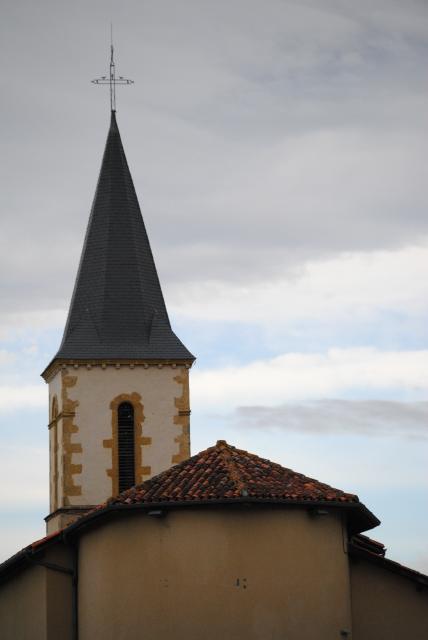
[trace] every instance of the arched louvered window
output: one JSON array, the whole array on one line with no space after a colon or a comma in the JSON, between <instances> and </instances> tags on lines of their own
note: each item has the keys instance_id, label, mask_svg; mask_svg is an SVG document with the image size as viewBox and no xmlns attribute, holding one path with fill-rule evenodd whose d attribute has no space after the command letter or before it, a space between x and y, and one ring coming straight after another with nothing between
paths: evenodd
<instances>
[{"instance_id":1,"label":"arched louvered window","mask_svg":"<svg viewBox=\"0 0 428 640\"><path fill-rule=\"evenodd\" d=\"M119 493L131 487L135 484L135 455L134 432L134 409L131 403L127 402L122 402L118 408L118 456L119 478Z\"/></svg>"}]
</instances>

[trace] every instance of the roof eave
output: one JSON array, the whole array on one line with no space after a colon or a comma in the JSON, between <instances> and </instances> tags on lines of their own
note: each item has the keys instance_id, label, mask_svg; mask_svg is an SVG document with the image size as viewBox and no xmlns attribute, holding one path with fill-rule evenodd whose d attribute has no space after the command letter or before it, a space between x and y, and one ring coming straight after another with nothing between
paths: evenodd
<instances>
[{"instance_id":1,"label":"roof eave","mask_svg":"<svg viewBox=\"0 0 428 640\"><path fill-rule=\"evenodd\" d=\"M10 575L31 564L31 557L43 552L49 547L62 542L66 543L78 536L86 529L98 526L115 515L140 511L166 510L206 506L215 507L215 506L231 508L241 506L271 506L304 507L309 510L318 508L329 509L342 509L349 511L348 518L348 525L352 534L370 529L381 523L362 503L351 503L336 501L284 500L269 498L254 498L247 496L242 498L226 499L209 499L185 501L172 501L168 500L131 504L113 504L97 509L75 521L62 530L23 549L5 561L0 566L0 583L8 579Z\"/></svg>"},{"instance_id":2,"label":"roof eave","mask_svg":"<svg viewBox=\"0 0 428 640\"><path fill-rule=\"evenodd\" d=\"M32 564L32 558L44 552L49 547L59 543L62 539L62 531L59 531L47 536L41 540L35 542L25 547L9 558L0 564L0 584L7 580L10 576Z\"/></svg>"},{"instance_id":3,"label":"roof eave","mask_svg":"<svg viewBox=\"0 0 428 640\"><path fill-rule=\"evenodd\" d=\"M391 572L402 576L414 582L421 588L428 588L428 576L383 556L369 551L351 542L348 544L348 549L351 556L357 559L362 559L370 563L374 564Z\"/></svg>"},{"instance_id":4,"label":"roof eave","mask_svg":"<svg viewBox=\"0 0 428 640\"><path fill-rule=\"evenodd\" d=\"M76 358L68 358L54 357L40 375L47 383L52 378L57 369L64 365L67 366L81 365L85 366L89 364L95 366L104 364L111 366L132 364L135 365L156 365L160 364L165 365L188 365L189 369L197 359L191 353L189 358L180 358L110 358L92 358L88 357Z\"/></svg>"},{"instance_id":5,"label":"roof eave","mask_svg":"<svg viewBox=\"0 0 428 640\"><path fill-rule=\"evenodd\" d=\"M380 520L360 502L321 501L269 498L257 498L246 496L239 498L203 499L175 501L171 500L144 502L133 504L113 504L98 509L84 516L67 527L64 532L68 537L78 530L116 512L147 511L161 509L175 509L205 506L225 506L230 507L247 505L255 506L262 505L296 507L304 507L309 510L320 508L327 509L342 509L347 510L349 531L350 535L373 529L380 524Z\"/></svg>"}]
</instances>

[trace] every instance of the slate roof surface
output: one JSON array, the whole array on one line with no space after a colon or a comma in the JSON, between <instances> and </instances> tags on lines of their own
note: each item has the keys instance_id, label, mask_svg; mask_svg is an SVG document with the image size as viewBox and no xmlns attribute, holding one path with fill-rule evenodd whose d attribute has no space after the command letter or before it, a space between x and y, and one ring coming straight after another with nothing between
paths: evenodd
<instances>
[{"instance_id":1,"label":"slate roof surface","mask_svg":"<svg viewBox=\"0 0 428 640\"><path fill-rule=\"evenodd\" d=\"M193 356L172 331L143 219L123 148L114 112L113 111L100 173L89 221L68 317L61 346L55 358L72 359L127 359L194 360Z\"/></svg>"},{"instance_id":2,"label":"slate roof surface","mask_svg":"<svg viewBox=\"0 0 428 640\"><path fill-rule=\"evenodd\" d=\"M335 488L275 463L234 447L221 440L215 445L137 486L133 487L108 501L107 505L170 502L179 503L206 500L233 501L245 499L256 499L283 502L320 502L359 503L358 497Z\"/></svg>"}]
</instances>

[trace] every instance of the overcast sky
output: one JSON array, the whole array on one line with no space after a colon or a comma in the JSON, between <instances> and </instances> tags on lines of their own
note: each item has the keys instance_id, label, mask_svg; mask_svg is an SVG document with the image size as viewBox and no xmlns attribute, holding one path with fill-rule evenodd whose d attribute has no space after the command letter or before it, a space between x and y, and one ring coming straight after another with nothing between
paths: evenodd
<instances>
[{"instance_id":1,"label":"overcast sky","mask_svg":"<svg viewBox=\"0 0 428 640\"><path fill-rule=\"evenodd\" d=\"M108 88L91 85L90 79L108 73L109 23L114 22L117 71L136 82L117 91L118 121L174 328L198 359L191 376L193 453L222 439L358 495L383 522L371 535L386 543L388 556L428 573L428 328L428 162L428 6L425 1L265 0L48 1L2 0L1 176L0 453L1 549L2 559L44 533L42 517L48 512L47 388L38 376L59 347L109 123Z\"/></svg>"}]
</instances>

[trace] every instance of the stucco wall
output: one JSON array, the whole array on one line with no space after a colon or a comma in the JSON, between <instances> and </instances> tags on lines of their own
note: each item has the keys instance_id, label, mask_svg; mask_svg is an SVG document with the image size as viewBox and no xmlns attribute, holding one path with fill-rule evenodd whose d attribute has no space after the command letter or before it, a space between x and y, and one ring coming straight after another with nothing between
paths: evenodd
<instances>
[{"instance_id":1,"label":"stucco wall","mask_svg":"<svg viewBox=\"0 0 428 640\"><path fill-rule=\"evenodd\" d=\"M61 413L62 409L61 381L61 373L59 370L54 377L50 380L49 385L49 410L51 410L53 399L56 396L58 404L58 412Z\"/></svg>"},{"instance_id":2,"label":"stucco wall","mask_svg":"<svg viewBox=\"0 0 428 640\"><path fill-rule=\"evenodd\" d=\"M72 640L72 580L70 575L40 566L28 566L0 586L0 640ZM44 554L43 560L67 568L71 568L71 558L69 550L63 544L58 544Z\"/></svg>"},{"instance_id":3,"label":"stucco wall","mask_svg":"<svg viewBox=\"0 0 428 640\"><path fill-rule=\"evenodd\" d=\"M138 513L112 521L82 537L79 554L79 640L90 640L94 638L131 640L140 636L148 640L177 639L203 639L318 640L340 638L340 631L351 629L348 560L343 548L341 522L338 516L315 517L302 510L281 510L249 508L242 510L178 510L161 519Z\"/></svg>"},{"instance_id":4,"label":"stucco wall","mask_svg":"<svg viewBox=\"0 0 428 640\"><path fill-rule=\"evenodd\" d=\"M352 605L354 640L377 640L381 639L396 640L428 640L428 590L417 591L415 583L410 580L371 563L359 559L351 562L351 570Z\"/></svg>"},{"instance_id":5,"label":"stucco wall","mask_svg":"<svg viewBox=\"0 0 428 640\"><path fill-rule=\"evenodd\" d=\"M103 366L99 363L88 368L84 365L62 369L50 380L50 403L55 393L59 401L60 419L58 423L58 434L61 452L58 471L60 485L58 507L93 505L103 502L114 493L114 453L110 442L113 436L111 403L122 396L138 395L141 406L142 424L138 456L140 473L137 482L142 481L164 470L190 455L188 369L183 365L151 365L146 367L142 365ZM58 528L51 523L50 530ZM51 492L54 485L51 478Z\"/></svg>"},{"instance_id":6,"label":"stucco wall","mask_svg":"<svg viewBox=\"0 0 428 640\"><path fill-rule=\"evenodd\" d=\"M46 623L47 617L45 575L45 569L40 567L31 567L10 579L7 583L0 585L0 636L2 640L46 640Z\"/></svg>"},{"instance_id":7,"label":"stucco wall","mask_svg":"<svg viewBox=\"0 0 428 640\"><path fill-rule=\"evenodd\" d=\"M47 618L47 640L72 640L72 577L68 574L49 569L46 572L46 596ZM45 554L44 559L49 562L64 567L72 569L72 558L69 548L62 544L58 544L54 546Z\"/></svg>"}]
</instances>

